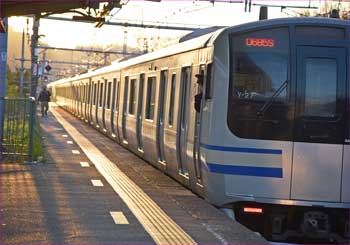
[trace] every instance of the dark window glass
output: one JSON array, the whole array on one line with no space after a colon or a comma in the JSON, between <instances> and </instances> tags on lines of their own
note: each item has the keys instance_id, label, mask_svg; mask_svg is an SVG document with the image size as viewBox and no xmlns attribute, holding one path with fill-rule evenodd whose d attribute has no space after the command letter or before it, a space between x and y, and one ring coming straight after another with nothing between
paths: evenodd
<instances>
[{"instance_id":1,"label":"dark window glass","mask_svg":"<svg viewBox=\"0 0 350 245\"><path fill-rule=\"evenodd\" d=\"M311 38L313 39L318 38L316 39L340 40L345 38L345 30L342 28L327 27L307 26L297 26L296 29L296 35L297 37L306 38Z\"/></svg>"},{"instance_id":2,"label":"dark window glass","mask_svg":"<svg viewBox=\"0 0 350 245\"><path fill-rule=\"evenodd\" d=\"M107 96L106 107L108 109L110 109L111 96L111 92L112 82L108 82Z\"/></svg>"},{"instance_id":3,"label":"dark window glass","mask_svg":"<svg viewBox=\"0 0 350 245\"><path fill-rule=\"evenodd\" d=\"M205 85L206 86L205 99L211 99L212 97L211 80L212 68L212 64L208 64L207 67L207 71Z\"/></svg>"},{"instance_id":4,"label":"dark window glass","mask_svg":"<svg viewBox=\"0 0 350 245\"><path fill-rule=\"evenodd\" d=\"M99 101L99 107L102 107L103 101L103 91L104 85L102 82L100 85Z\"/></svg>"},{"instance_id":5,"label":"dark window glass","mask_svg":"<svg viewBox=\"0 0 350 245\"><path fill-rule=\"evenodd\" d=\"M90 83L88 85L87 99L86 100L89 105L91 102L91 93L92 95L91 89L92 91L91 87L92 87Z\"/></svg>"},{"instance_id":6,"label":"dark window glass","mask_svg":"<svg viewBox=\"0 0 350 245\"><path fill-rule=\"evenodd\" d=\"M132 79L130 80L130 84L129 101L129 109L128 111L130 115L134 115L135 114L136 98L136 79Z\"/></svg>"},{"instance_id":7,"label":"dark window glass","mask_svg":"<svg viewBox=\"0 0 350 245\"><path fill-rule=\"evenodd\" d=\"M97 97L97 83L94 84L94 88L93 95L94 93L93 105L96 105Z\"/></svg>"},{"instance_id":8,"label":"dark window glass","mask_svg":"<svg viewBox=\"0 0 350 245\"><path fill-rule=\"evenodd\" d=\"M304 115L308 116L323 117L336 117L337 87L337 65L336 60L332 59L318 58L308 58L306 61L306 69L305 92Z\"/></svg>"},{"instance_id":9,"label":"dark window glass","mask_svg":"<svg viewBox=\"0 0 350 245\"><path fill-rule=\"evenodd\" d=\"M231 37L231 68L228 111L228 125L232 132L239 137L248 138L283 140L291 139L291 129L289 117L289 99L290 83L288 80L289 58L289 36L287 28L279 28L281 29L264 30Z\"/></svg>"},{"instance_id":10,"label":"dark window glass","mask_svg":"<svg viewBox=\"0 0 350 245\"><path fill-rule=\"evenodd\" d=\"M153 120L154 116L155 98L155 93L156 77L149 77L147 83L147 91L146 102L146 106L145 119Z\"/></svg>"},{"instance_id":11,"label":"dark window glass","mask_svg":"<svg viewBox=\"0 0 350 245\"><path fill-rule=\"evenodd\" d=\"M86 85L84 85L86 84L82 85L82 102L85 103L86 95Z\"/></svg>"},{"instance_id":12,"label":"dark window glass","mask_svg":"<svg viewBox=\"0 0 350 245\"><path fill-rule=\"evenodd\" d=\"M170 90L170 98L169 109L169 113L168 122L169 126L171 126L173 125L174 117L174 111L175 99L176 81L176 74L172 74Z\"/></svg>"},{"instance_id":13,"label":"dark window glass","mask_svg":"<svg viewBox=\"0 0 350 245\"><path fill-rule=\"evenodd\" d=\"M116 90L116 94L115 107L115 111L118 112L119 110L119 106L120 90L120 81L116 81L116 78L115 80L117 85Z\"/></svg>"},{"instance_id":14,"label":"dark window glass","mask_svg":"<svg viewBox=\"0 0 350 245\"><path fill-rule=\"evenodd\" d=\"M162 121L163 123L164 118L164 114L166 99L166 91L168 84L168 70L162 70L160 76L159 94L158 101L158 115L159 121Z\"/></svg>"},{"instance_id":15,"label":"dark window glass","mask_svg":"<svg viewBox=\"0 0 350 245\"><path fill-rule=\"evenodd\" d=\"M180 111L181 109L180 127L184 128L186 124L187 120L187 106L190 106L186 104L188 93L191 91L188 91L189 86L190 88L191 78L191 67L183 67L181 73L181 94L180 92L181 99L180 104L181 102Z\"/></svg>"}]
</instances>

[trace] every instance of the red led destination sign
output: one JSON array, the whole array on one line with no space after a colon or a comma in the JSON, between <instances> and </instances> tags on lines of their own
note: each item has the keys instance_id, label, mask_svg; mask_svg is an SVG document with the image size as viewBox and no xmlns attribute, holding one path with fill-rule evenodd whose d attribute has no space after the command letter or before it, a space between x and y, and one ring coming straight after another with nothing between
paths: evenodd
<instances>
[{"instance_id":1,"label":"red led destination sign","mask_svg":"<svg viewBox=\"0 0 350 245\"><path fill-rule=\"evenodd\" d=\"M246 46L253 47L264 47L273 48L275 46L275 42L274 39L260 38L246 38L245 43L246 41Z\"/></svg>"}]
</instances>

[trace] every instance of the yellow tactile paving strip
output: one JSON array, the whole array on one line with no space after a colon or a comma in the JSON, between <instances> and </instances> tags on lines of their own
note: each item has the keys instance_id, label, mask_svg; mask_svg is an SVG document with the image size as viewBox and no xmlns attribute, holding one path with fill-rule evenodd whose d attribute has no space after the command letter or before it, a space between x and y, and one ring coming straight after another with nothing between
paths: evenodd
<instances>
[{"instance_id":1,"label":"yellow tactile paving strip","mask_svg":"<svg viewBox=\"0 0 350 245\"><path fill-rule=\"evenodd\" d=\"M130 179L112 162L96 147L92 143L61 116L52 105L52 113L80 147L86 155L96 167L98 171L102 174L115 191L122 199L157 244L196 244L196 242L180 227L140 188Z\"/></svg>"}]
</instances>

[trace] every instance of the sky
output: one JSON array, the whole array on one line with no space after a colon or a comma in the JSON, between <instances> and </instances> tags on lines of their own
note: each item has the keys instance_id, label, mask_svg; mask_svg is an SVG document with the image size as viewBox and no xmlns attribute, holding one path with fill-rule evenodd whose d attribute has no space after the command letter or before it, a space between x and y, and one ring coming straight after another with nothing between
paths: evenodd
<instances>
[{"instance_id":1,"label":"sky","mask_svg":"<svg viewBox=\"0 0 350 245\"><path fill-rule=\"evenodd\" d=\"M111 21L119 21L130 20L134 22L154 22L164 24L178 23L196 25L201 27L218 25L223 26L230 26L257 20L259 15L259 7L253 6L251 12L244 12L244 3L225 3L217 1L213 4L207 1L168 1L164 0L160 2L142 1L130 1L117 13L113 16L107 17ZM179 37L187 33L182 31L168 31L156 29L134 28L127 28L116 26L105 25L100 28L94 28L93 23L78 23L58 21L43 19L40 22L39 34L44 35L40 40L47 43L51 46L65 48L73 48L79 45L86 46L94 44L98 44L104 47L117 43L122 45L124 40L124 31L127 31L127 43L128 47L137 47L144 38L152 39L163 38L174 38ZM31 31L31 17L29 25L26 24L28 17L11 17L8 24L16 31L21 32L23 29ZM253 3L260 3L278 5L290 5L307 6L309 1L298 0L292 1L265 0L261 1L253 0ZM292 9L282 12L280 8L269 8L269 18L287 17L290 15L295 15L294 11L304 11L299 9ZM318 6L322 0L311 0L311 6ZM115 9L112 14L116 12Z\"/></svg>"}]
</instances>

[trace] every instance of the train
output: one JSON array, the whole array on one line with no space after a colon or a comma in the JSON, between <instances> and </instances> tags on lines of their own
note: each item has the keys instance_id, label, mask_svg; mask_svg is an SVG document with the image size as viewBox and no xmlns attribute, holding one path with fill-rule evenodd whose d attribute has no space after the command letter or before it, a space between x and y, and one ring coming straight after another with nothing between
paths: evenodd
<instances>
[{"instance_id":1,"label":"train","mask_svg":"<svg viewBox=\"0 0 350 245\"><path fill-rule=\"evenodd\" d=\"M350 167L350 22L338 19L318 18L282 18L258 21L220 29L178 43L166 48L122 61L117 61L107 66L53 82L48 85L57 104L62 107L182 184L217 207L230 210L233 218L271 241L289 241L293 239L326 240L330 242L349 243Z\"/></svg>"}]
</instances>

